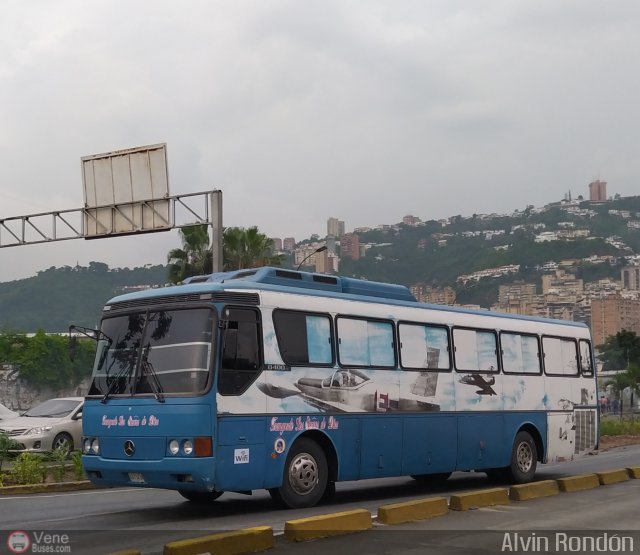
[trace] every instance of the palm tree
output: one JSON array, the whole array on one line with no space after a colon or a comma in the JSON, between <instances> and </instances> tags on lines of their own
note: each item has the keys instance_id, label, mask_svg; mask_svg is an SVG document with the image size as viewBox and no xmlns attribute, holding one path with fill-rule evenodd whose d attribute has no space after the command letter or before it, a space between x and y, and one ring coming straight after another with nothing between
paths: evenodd
<instances>
[{"instance_id":1,"label":"palm tree","mask_svg":"<svg viewBox=\"0 0 640 555\"><path fill-rule=\"evenodd\" d=\"M211 273L212 269L212 252L209 243L208 226L205 224L199 224L179 229L182 244L182 248L172 249L168 254L168 278L171 283L177 283L190 276Z\"/></svg>"},{"instance_id":2,"label":"palm tree","mask_svg":"<svg viewBox=\"0 0 640 555\"><path fill-rule=\"evenodd\" d=\"M273 242L255 226L250 228L230 227L225 229L223 234L224 270L232 270L256 267L264 265L281 265L284 259L284 255L274 255L273 250ZM212 273L212 252L209 240L208 227L205 223L182 228L180 232L182 248L173 249L168 254L168 278L171 283L177 283L190 276Z\"/></svg>"},{"instance_id":3,"label":"palm tree","mask_svg":"<svg viewBox=\"0 0 640 555\"><path fill-rule=\"evenodd\" d=\"M259 231L257 226L247 228L230 227L225 229L223 238L224 250L224 266L225 270L231 270L256 267L266 265L273 265L280 266L285 258L281 255L275 255L273 252L273 241Z\"/></svg>"}]
</instances>

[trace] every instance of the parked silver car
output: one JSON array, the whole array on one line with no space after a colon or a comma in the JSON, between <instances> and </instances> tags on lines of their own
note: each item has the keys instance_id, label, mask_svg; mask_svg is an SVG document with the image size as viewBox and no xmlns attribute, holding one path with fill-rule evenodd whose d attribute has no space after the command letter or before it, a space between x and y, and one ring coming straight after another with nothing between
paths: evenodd
<instances>
[{"instance_id":1,"label":"parked silver car","mask_svg":"<svg viewBox=\"0 0 640 555\"><path fill-rule=\"evenodd\" d=\"M3 421L17 417L20 415L16 412L11 410L4 406L5 405L0 404L0 421Z\"/></svg>"},{"instance_id":2,"label":"parked silver car","mask_svg":"<svg viewBox=\"0 0 640 555\"><path fill-rule=\"evenodd\" d=\"M45 452L63 448L70 451L81 445L82 429L82 410L85 398L79 397L67 397L48 400L30 409L21 416L0 422L0 432L5 432L19 444L18 450L24 451Z\"/></svg>"}]
</instances>

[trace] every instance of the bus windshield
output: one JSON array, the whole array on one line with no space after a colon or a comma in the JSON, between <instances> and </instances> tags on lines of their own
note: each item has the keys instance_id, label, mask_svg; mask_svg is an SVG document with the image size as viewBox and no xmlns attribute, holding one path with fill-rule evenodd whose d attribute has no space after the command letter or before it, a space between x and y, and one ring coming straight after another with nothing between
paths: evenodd
<instances>
[{"instance_id":1,"label":"bus windshield","mask_svg":"<svg viewBox=\"0 0 640 555\"><path fill-rule=\"evenodd\" d=\"M206 308L149 311L105 318L102 323L89 395L102 395L106 398L113 395L146 395L153 394L158 398L165 394L196 394L204 391L209 382L215 312Z\"/></svg>"}]
</instances>

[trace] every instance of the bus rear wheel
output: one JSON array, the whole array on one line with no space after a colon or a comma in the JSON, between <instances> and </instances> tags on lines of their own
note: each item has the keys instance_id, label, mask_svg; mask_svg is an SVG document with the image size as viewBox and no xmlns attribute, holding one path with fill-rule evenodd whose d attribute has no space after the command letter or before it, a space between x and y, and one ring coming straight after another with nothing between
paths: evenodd
<instances>
[{"instance_id":1,"label":"bus rear wheel","mask_svg":"<svg viewBox=\"0 0 640 555\"><path fill-rule=\"evenodd\" d=\"M530 434L525 431L520 431L516 436L513 446L510 465L506 469L506 477L511 481L517 484L526 483L532 481L536 472L537 460L537 450L535 442Z\"/></svg>"},{"instance_id":2,"label":"bus rear wheel","mask_svg":"<svg viewBox=\"0 0 640 555\"><path fill-rule=\"evenodd\" d=\"M292 446L286 460L281 488L270 490L272 497L277 501L289 508L305 508L314 506L322 499L328 484L328 467L325 453L317 443L307 438L302 438Z\"/></svg>"},{"instance_id":3,"label":"bus rear wheel","mask_svg":"<svg viewBox=\"0 0 640 555\"><path fill-rule=\"evenodd\" d=\"M178 490L179 494L186 499L194 503L201 504L207 504L213 502L223 494L223 492L215 491L208 492L196 491Z\"/></svg>"}]
</instances>

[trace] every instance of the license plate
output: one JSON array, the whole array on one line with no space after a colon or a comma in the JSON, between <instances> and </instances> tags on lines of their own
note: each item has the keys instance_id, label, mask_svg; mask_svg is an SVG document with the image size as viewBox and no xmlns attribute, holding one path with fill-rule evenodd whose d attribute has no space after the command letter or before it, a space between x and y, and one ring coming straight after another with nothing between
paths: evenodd
<instances>
[{"instance_id":1,"label":"license plate","mask_svg":"<svg viewBox=\"0 0 640 555\"><path fill-rule=\"evenodd\" d=\"M134 483L144 483L145 481L144 476L140 473L128 473L129 480Z\"/></svg>"}]
</instances>

